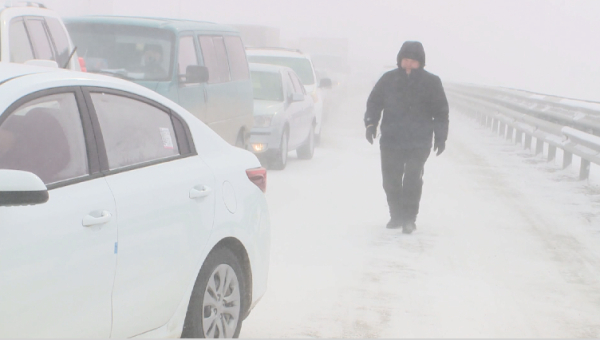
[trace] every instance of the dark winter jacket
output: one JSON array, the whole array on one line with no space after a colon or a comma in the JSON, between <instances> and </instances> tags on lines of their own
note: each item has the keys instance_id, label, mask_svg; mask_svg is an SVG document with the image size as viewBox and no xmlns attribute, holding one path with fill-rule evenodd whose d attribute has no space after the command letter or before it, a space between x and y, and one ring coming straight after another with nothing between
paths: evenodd
<instances>
[{"instance_id":1,"label":"dark winter jacket","mask_svg":"<svg viewBox=\"0 0 600 340\"><path fill-rule=\"evenodd\" d=\"M449 116L449 107L440 78L422 69L412 70L410 77L405 70L398 68L384 74L377 83L369 96L364 120L366 126L373 125L377 126L383 113L383 117L381 121L381 138L380 143L382 147L415 148L431 148L434 134L436 140L445 142L448 134Z\"/></svg>"}]
</instances>

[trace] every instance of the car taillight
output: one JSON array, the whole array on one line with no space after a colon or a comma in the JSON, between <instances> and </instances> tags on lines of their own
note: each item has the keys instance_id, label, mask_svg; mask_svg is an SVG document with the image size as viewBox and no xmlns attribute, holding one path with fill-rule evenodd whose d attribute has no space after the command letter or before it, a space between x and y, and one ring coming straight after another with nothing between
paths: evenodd
<instances>
[{"instance_id":1,"label":"car taillight","mask_svg":"<svg viewBox=\"0 0 600 340\"><path fill-rule=\"evenodd\" d=\"M82 72L87 72L86 65L85 61L83 57L78 57L78 59L80 66Z\"/></svg>"},{"instance_id":2,"label":"car taillight","mask_svg":"<svg viewBox=\"0 0 600 340\"><path fill-rule=\"evenodd\" d=\"M264 168L253 168L255 169L250 169L246 170L247 175L250 180L251 181L261 189L261 191L266 192L267 180L267 170Z\"/></svg>"}]
</instances>

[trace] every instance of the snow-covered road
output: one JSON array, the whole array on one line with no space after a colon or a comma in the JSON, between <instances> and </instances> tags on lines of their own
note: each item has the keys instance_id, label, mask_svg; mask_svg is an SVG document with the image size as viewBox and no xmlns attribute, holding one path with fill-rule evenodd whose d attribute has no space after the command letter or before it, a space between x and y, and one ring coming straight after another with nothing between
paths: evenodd
<instances>
[{"instance_id":1,"label":"snow-covered road","mask_svg":"<svg viewBox=\"0 0 600 340\"><path fill-rule=\"evenodd\" d=\"M268 292L243 325L241 337L600 337L600 195L583 183L571 180L570 172L559 171L489 132L457 112L451 111L450 135L446 152L440 157L431 156L426 165L424 190L417 231L412 235L404 235L398 230L384 229L389 218L381 180L378 145L369 145L364 139L362 120L368 89L364 87L347 92L347 99L329 116L323 131L323 142L312 161L302 161L292 157L285 171L269 171L267 195L272 217L272 253Z\"/></svg>"}]
</instances>

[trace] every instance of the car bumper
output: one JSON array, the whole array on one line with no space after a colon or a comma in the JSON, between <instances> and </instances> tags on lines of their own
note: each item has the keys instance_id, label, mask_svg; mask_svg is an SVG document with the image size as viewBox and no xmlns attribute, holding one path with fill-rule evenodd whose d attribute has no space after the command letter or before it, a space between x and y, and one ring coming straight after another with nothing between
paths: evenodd
<instances>
[{"instance_id":1,"label":"car bumper","mask_svg":"<svg viewBox=\"0 0 600 340\"><path fill-rule=\"evenodd\" d=\"M278 151L280 148L281 142L281 138L283 131L281 127L271 126L272 127L260 128L253 128L250 133L248 143L250 151L257 155L262 155Z\"/></svg>"}]
</instances>

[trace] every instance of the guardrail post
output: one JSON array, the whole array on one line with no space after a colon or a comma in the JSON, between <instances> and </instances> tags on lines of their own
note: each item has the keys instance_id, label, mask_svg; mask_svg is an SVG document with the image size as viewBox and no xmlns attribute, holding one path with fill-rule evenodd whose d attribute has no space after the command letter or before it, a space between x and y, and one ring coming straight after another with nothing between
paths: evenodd
<instances>
[{"instance_id":1,"label":"guardrail post","mask_svg":"<svg viewBox=\"0 0 600 340\"><path fill-rule=\"evenodd\" d=\"M516 133L516 143L518 144L522 144L522 138L523 132L519 130L517 130Z\"/></svg>"},{"instance_id":2,"label":"guardrail post","mask_svg":"<svg viewBox=\"0 0 600 340\"><path fill-rule=\"evenodd\" d=\"M548 160L549 162L554 160L556 157L556 146L552 145L549 145L548 152Z\"/></svg>"},{"instance_id":3,"label":"guardrail post","mask_svg":"<svg viewBox=\"0 0 600 340\"><path fill-rule=\"evenodd\" d=\"M538 155L543 153L544 143L542 139L537 138L536 145L536 150L535 154Z\"/></svg>"},{"instance_id":4,"label":"guardrail post","mask_svg":"<svg viewBox=\"0 0 600 340\"><path fill-rule=\"evenodd\" d=\"M581 179L579 180L585 180L589 178L590 168L590 161L586 160L582 158L581 161L580 174L579 178Z\"/></svg>"},{"instance_id":5,"label":"guardrail post","mask_svg":"<svg viewBox=\"0 0 600 340\"><path fill-rule=\"evenodd\" d=\"M563 169L565 169L571 165L572 164L573 154L567 151L564 151L563 158Z\"/></svg>"},{"instance_id":6,"label":"guardrail post","mask_svg":"<svg viewBox=\"0 0 600 340\"><path fill-rule=\"evenodd\" d=\"M505 123L500 121L499 126L498 134L502 136L505 134Z\"/></svg>"},{"instance_id":7,"label":"guardrail post","mask_svg":"<svg viewBox=\"0 0 600 340\"><path fill-rule=\"evenodd\" d=\"M513 136L513 127L509 125L507 128L507 132L506 137L507 140L511 140L512 142Z\"/></svg>"},{"instance_id":8,"label":"guardrail post","mask_svg":"<svg viewBox=\"0 0 600 340\"><path fill-rule=\"evenodd\" d=\"M532 136L526 133L525 138L525 148L531 150L532 142Z\"/></svg>"}]
</instances>

